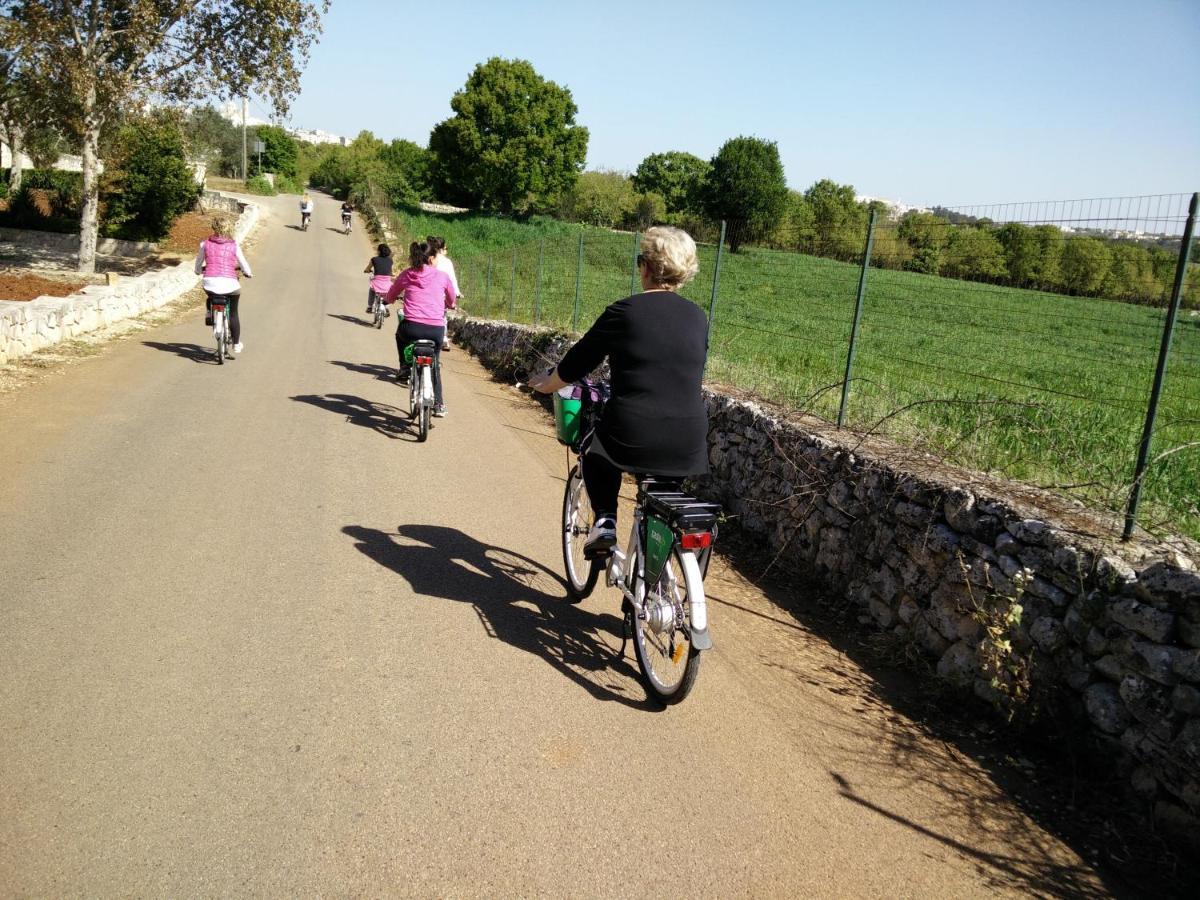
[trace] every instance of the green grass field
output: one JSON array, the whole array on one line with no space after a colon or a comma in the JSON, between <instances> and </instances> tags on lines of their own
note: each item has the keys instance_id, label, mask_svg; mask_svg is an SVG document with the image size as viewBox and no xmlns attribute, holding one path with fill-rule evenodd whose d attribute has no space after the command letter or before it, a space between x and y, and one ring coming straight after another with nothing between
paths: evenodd
<instances>
[{"instance_id":1,"label":"green grass field","mask_svg":"<svg viewBox=\"0 0 1200 900\"><path fill-rule=\"evenodd\" d=\"M845 421L851 428L876 431L939 454L957 464L1052 488L1114 511L1124 511L1164 324L1164 310L872 268L869 275ZM860 267L793 253L747 248L737 254L724 253L713 320L708 378L755 392L762 397L836 422ZM466 309L474 315L571 328L579 275L578 329L585 329L607 304L634 291L635 236L541 220L532 225L483 217L397 214L402 233L444 235L457 266ZM1151 457L1158 457L1144 483L1141 525L1200 538L1200 446L1186 446L1200 440L1200 316L1185 311L1178 320ZM701 273L682 293L707 309L711 301L716 247L701 246Z\"/></svg>"}]
</instances>

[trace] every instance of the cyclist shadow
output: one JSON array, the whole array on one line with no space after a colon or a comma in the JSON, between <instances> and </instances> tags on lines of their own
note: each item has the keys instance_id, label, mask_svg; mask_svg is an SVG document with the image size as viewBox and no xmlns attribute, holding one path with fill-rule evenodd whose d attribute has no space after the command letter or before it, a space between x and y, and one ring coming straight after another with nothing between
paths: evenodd
<instances>
[{"instance_id":1,"label":"cyclist shadow","mask_svg":"<svg viewBox=\"0 0 1200 900\"><path fill-rule=\"evenodd\" d=\"M162 351L173 353L183 358L198 363L216 365L215 346L204 347L199 345L187 343L166 343L151 341L143 341L143 346Z\"/></svg>"},{"instance_id":2,"label":"cyclist shadow","mask_svg":"<svg viewBox=\"0 0 1200 900\"><path fill-rule=\"evenodd\" d=\"M373 322L363 318L342 314L333 314L331 313L326 315L332 318L358 325L363 327L374 328Z\"/></svg>"},{"instance_id":3,"label":"cyclist shadow","mask_svg":"<svg viewBox=\"0 0 1200 900\"><path fill-rule=\"evenodd\" d=\"M352 424L371 429L392 439L405 439L416 441L418 436L415 424L410 420L407 412L391 406L366 400L352 395L340 394L321 395L299 395L288 398L294 401L304 403L342 415Z\"/></svg>"},{"instance_id":4,"label":"cyclist shadow","mask_svg":"<svg viewBox=\"0 0 1200 900\"><path fill-rule=\"evenodd\" d=\"M610 640L620 638L623 623L618 615L590 613L566 601L562 579L542 565L518 553L479 541L454 528L432 525L410 524L399 527L396 535L362 526L346 526L341 531L356 540L356 548L374 561L404 577L418 595L472 604L487 634L541 658L599 700L614 701L641 710L661 711L663 707L646 697L638 687L637 672L625 656L617 657Z\"/></svg>"},{"instance_id":5,"label":"cyclist shadow","mask_svg":"<svg viewBox=\"0 0 1200 900\"><path fill-rule=\"evenodd\" d=\"M333 365L338 366L350 371L362 374L372 375L378 380L391 383L395 381L397 368L375 364L361 364L344 361L329 361Z\"/></svg>"}]
</instances>

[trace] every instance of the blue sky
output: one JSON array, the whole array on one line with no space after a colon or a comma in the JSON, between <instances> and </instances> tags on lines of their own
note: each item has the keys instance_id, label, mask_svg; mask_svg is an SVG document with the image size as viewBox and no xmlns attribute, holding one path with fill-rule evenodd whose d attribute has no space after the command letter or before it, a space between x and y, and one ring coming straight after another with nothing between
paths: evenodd
<instances>
[{"instance_id":1,"label":"blue sky","mask_svg":"<svg viewBox=\"0 0 1200 900\"><path fill-rule=\"evenodd\" d=\"M542 76L569 88L590 133L588 167L631 171L649 153L681 149L707 159L731 136L752 135L777 141L790 186L801 190L823 176L854 185L860 193L926 206L1194 191L1200 188L1200 0L1057 0L849 2L544 2L540 0L467 0L424 7L366 0L335 0L291 111L290 124L353 136L365 128L385 139L406 138L425 146L431 127L451 114L449 102L476 64L492 56L528 59Z\"/></svg>"}]
</instances>

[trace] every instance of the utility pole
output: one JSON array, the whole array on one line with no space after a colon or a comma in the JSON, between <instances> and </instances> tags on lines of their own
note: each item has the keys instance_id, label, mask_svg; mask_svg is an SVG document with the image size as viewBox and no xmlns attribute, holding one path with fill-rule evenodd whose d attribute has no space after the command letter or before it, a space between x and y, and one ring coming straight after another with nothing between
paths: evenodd
<instances>
[{"instance_id":1,"label":"utility pole","mask_svg":"<svg viewBox=\"0 0 1200 900\"><path fill-rule=\"evenodd\" d=\"M248 181L247 158L247 144L246 140L247 124L246 125L248 100L244 96L242 107L242 129L243 133L242 150L242 169L243 181Z\"/></svg>"}]
</instances>

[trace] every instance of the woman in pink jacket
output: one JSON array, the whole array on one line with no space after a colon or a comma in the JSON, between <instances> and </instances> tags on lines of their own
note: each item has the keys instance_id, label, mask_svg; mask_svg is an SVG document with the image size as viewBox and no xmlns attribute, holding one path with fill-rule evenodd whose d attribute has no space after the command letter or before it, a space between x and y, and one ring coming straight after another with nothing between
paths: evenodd
<instances>
[{"instance_id":1,"label":"woman in pink jacket","mask_svg":"<svg viewBox=\"0 0 1200 900\"><path fill-rule=\"evenodd\" d=\"M434 416L442 417L446 416L440 372L440 354L445 333L446 309L456 308L456 290L449 276L435 266L436 251L427 241L410 245L410 266L395 279L385 299L389 305L403 295L403 315L396 334L396 341L399 357L398 382L405 383L408 377L408 367L404 360L404 347L417 340L428 339L435 343L433 378L435 398Z\"/></svg>"},{"instance_id":2,"label":"woman in pink jacket","mask_svg":"<svg viewBox=\"0 0 1200 900\"><path fill-rule=\"evenodd\" d=\"M238 269L249 278L253 273L232 234L232 224L229 218L217 216L210 222L214 233L200 243L195 264L195 274L203 274L202 284L207 296L206 305L206 324L212 325L212 297L217 294L228 297L228 310L230 330L234 352L240 354L244 348L241 342L241 325L238 310L240 287L238 279Z\"/></svg>"}]
</instances>

